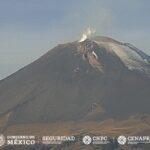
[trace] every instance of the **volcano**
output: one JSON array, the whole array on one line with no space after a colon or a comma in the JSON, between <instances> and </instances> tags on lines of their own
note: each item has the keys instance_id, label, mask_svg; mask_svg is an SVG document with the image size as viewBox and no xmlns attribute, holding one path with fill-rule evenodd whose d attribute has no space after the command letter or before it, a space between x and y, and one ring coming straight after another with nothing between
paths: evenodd
<instances>
[{"instance_id":1,"label":"volcano","mask_svg":"<svg viewBox=\"0 0 150 150\"><path fill-rule=\"evenodd\" d=\"M76 41L70 43L60 44L32 63L6 78L0 81L0 118L7 116L7 125L27 124L38 123L49 123L73 121L79 122L80 121L84 122L91 121L103 121L111 118L116 119L124 119L135 116L148 115L150 114L150 57L140 50L132 45L132 44L120 42L107 37L97 36L85 40L81 42Z\"/></svg>"}]
</instances>

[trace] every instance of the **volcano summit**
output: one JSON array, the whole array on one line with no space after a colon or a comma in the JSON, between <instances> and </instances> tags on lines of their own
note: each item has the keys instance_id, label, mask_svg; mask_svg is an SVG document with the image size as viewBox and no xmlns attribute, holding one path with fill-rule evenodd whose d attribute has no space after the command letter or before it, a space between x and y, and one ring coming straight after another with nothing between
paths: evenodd
<instances>
[{"instance_id":1,"label":"volcano summit","mask_svg":"<svg viewBox=\"0 0 150 150\"><path fill-rule=\"evenodd\" d=\"M74 121L79 122L98 121L102 121L110 119L121 119L121 120L136 116L150 115L150 57L129 43L123 43L107 37L97 36L98 37L89 38L81 42L76 41L71 43L61 44L51 50L34 62L6 78L0 81L0 117L2 118L7 117L6 125L30 124L35 123L50 123Z\"/></svg>"}]
</instances>

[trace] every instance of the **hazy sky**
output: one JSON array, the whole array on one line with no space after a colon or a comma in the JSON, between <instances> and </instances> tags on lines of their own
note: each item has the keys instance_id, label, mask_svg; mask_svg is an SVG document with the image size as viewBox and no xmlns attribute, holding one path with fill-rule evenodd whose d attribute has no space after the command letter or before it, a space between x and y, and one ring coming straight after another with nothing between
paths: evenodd
<instances>
[{"instance_id":1,"label":"hazy sky","mask_svg":"<svg viewBox=\"0 0 150 150\"><path fill-rule=\"evenodd\" d=\"M150 0L0 0L0 79L4 78L29 63L36 59L57 44L72 41L79 39L83 31L89 26L95 28L97 35L103 35L111 37L116 39L120 41L127 42L131 43L145 52L150 55Z\"/></svg>"}]
</instances>

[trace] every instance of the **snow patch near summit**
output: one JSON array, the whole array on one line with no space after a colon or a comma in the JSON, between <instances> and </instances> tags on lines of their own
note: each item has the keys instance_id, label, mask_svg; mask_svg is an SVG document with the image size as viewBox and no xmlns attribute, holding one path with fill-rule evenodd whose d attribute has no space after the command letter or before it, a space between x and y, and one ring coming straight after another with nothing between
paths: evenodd
<instances>
[{"instance_id":1,"label":"snow patch near summit","mask_svg":"<svg viewBox=\"0 0 150 150\"><path fill-rule=\"evenodd\" d=\"M109 45L111 50L112 49L115 54L121 59L128 69L132 70L136 69L143 70L143 64L145 64L145 62L140 55L139 55L135 52L130 49L130 48L125 46L113 44L110 43Z\"/></svg>"},{"instance_id":2,"label":"snow patch near summit","mask_svg":"<svg viewBox=\"0 0 150 150\"><path fill-rule=\"evenodd\" d=\"M138 53L132 48L127 45L123 44L117 44L113 42L107 42L95 41L98 45L105 48L107 52L112 53L119 57L120 59L129 70L139 70L143 72L145 72L145 73L150 75L150 63L145 59Z\"/></svg>"},{"instance_id":3,"label":"snow patch near summit","mask_svg":"<svg viewBox=\"0 0 150 150\"><path fill-rule=\"evenodd\" d=\"M97 55L93 50L92 53L97 60L98 58L98 56Z\"/></svg>"}]
</instances>

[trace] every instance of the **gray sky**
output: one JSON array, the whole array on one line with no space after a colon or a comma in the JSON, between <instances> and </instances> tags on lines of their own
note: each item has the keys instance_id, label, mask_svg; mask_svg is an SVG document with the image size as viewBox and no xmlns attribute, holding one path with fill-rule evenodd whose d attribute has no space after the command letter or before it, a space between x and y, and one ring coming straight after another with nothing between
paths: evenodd
<instances>
[{"instance_id":1,"label":"gray sky","mask_svg":"<svg viewBox=\"0 0 150 150\"><path fill-rule=\"evenodd\" d=\"M80 38L83 31L88 27L92 27L96 29L96 34L101 35L108 36L116 39L120 41L127 42L131 43L143 51L150 55L150 16L149 18L150 10L150 0L0 0L0 79L1 79L7 76L33 61L42 55L54 46L60 43L70 42L76 40Z\"/></svg>"}]
</instances>

